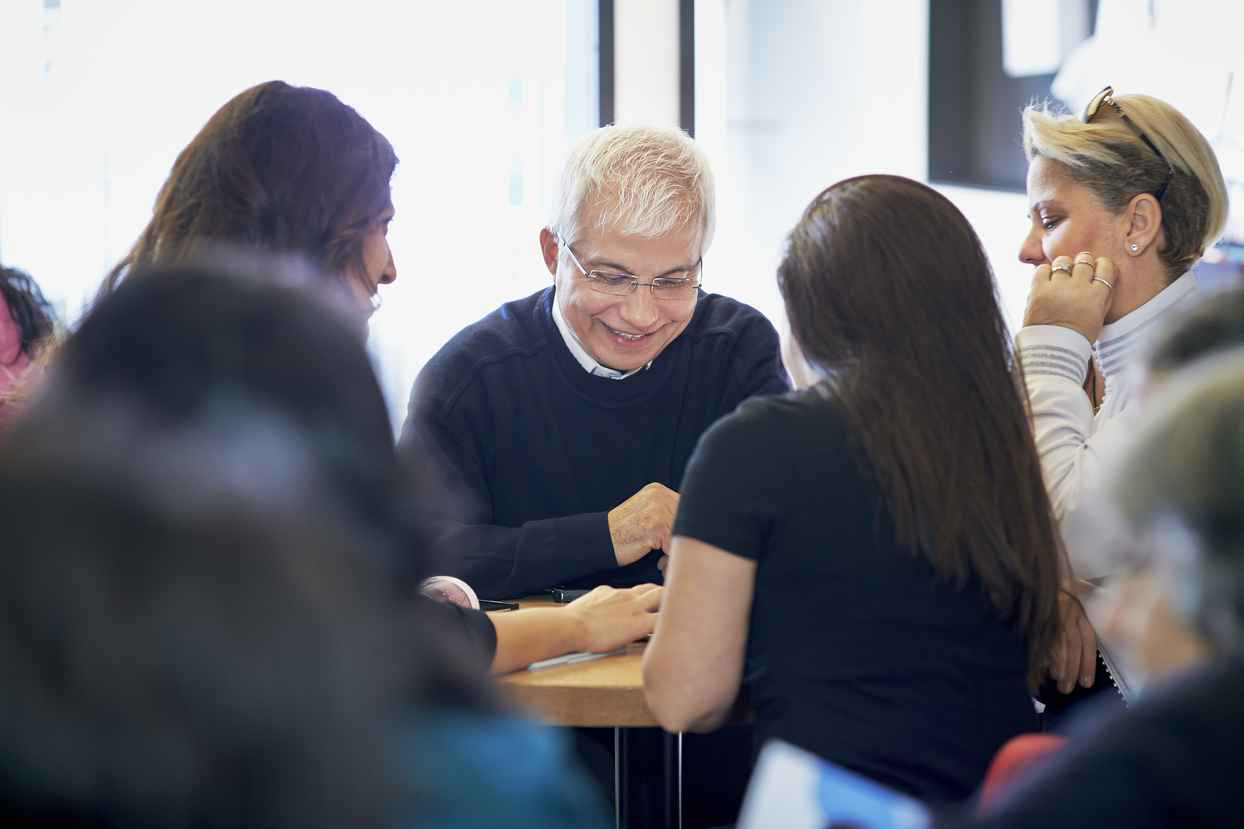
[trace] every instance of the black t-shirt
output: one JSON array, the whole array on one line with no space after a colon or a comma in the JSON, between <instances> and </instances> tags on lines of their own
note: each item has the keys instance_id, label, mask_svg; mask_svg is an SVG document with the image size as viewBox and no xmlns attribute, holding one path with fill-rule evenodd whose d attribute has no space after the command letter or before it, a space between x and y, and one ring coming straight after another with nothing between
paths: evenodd
<instances>
[{"instance_id":1,"label":"black t-shirt","mask_svg":"<svg viewBox=\"0 0 1244 829\"><path fill-rule=\"evenodd\" d=\"M457 655L462 664L475 666L482 670L487 671L495 655L497 643L496 629L486 612L456 606L418 594L415 598L415 621L423 637L446 639L448 651Z\"/></svg>"},{"instance_id":2,"label":"black t-shirt","mask_svg":"<svg viewBox=\"0 0 1244 829\"><path fill-rule=\"evenodd\" d=\"M744 681L757 716L757 746L770 736L783 739L891 786L930 801L956 800L974 792L996 750L1010 737L1039 727L1026 685L1027 653L1025 640L998 617L982 590L972 584L959 590L937 576L927 558L897 543L890 513L860 448L852 442L842 414L823 387L749 401L712 427L697 446L683 482L675 532L757 561Z\"/></svg>"}]
</instances>

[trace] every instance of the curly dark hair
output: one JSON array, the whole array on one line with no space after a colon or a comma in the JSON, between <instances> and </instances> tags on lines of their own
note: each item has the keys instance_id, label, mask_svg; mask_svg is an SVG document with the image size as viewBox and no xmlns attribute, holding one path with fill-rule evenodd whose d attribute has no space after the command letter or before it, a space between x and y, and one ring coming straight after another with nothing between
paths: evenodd
<instances>
[{"instance_id":1,"label":"curly dark hair","mask_svg":"<svg viewBox=\"0 0 1244 829\"><path fill-rule=\"evenodd\" d=\"M20 332L20 351L30 358L35 357L42 343L51 337L56 325L55 312L38 285L30 275L18 269L0 266L0 294Z\"/></svg>"}]
</instances>

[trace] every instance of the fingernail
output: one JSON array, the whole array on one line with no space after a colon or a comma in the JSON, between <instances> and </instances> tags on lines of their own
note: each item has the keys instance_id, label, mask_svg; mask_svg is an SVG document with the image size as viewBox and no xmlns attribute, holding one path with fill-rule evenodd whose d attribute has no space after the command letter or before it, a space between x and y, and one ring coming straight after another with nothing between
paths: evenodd
<instances>
[{"instance_id":1,"label":"fingernail","mask_svg":"<svg viewBox=\"0 0 1244 829\"><path fill-rule=\"evenodd\" d=\"M1093 676L1086 674L1081 679L1081 685L1086 688L1090 687L1093 681Z\"/></svg>"}]
</instances>

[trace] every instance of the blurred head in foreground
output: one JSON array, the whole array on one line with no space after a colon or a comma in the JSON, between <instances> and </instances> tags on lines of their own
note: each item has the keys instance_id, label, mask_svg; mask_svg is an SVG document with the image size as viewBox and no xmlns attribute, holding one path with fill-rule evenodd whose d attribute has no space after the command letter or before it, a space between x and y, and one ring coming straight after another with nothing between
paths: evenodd
<instances>
[{"instance_id":1,"label":"blurred head in foreground","mask_svg":"<svg viewBox=\"0 0 1244 829\"><path fill-rule=\"evenodd\" d=\"M375 571L356 564L369 539L354 532L299 431L269 410L232 405L173 424L136 406L81 398L76 408L40 407L18 420L0 447L0 525L5 527L4 579L0 581L0 732L5 734L0 774L4 813L29 825L292 826L386 825L399 795L394 746L404 671Z\"/></svg>"},{"instance_id":2,"label":"blurred head in foreground","mask_svg":"<svg viewBox=\"0 0 1244 829\"><path fill-rule=\"evenodd\" d=\"M338 496L350 507L361 526L384 533L392 529L403 500L392 496L396 481L392 426L357 324L318 288L318 274L284 260L236 256L223 268L219 251L212 266L196 263L141 270L93 308L58 354L51 393L119 401L144 406L157 420L173 426L214 409L241 404L273 408L305 433ZM407 550L393 550L389 562L404 569L393 576L406 584L416 580L416 558Z\"/></svg>"},{"instance_id":3,"label":"blurred head in foreground","mask_svg":"<svg viewBox=\"0 0 1244 829\"><path fill-rule=\"evenodd\" d=\"M1131 572L1114 605L1109 624L1129 645L1129 656L1151 679L1172 675L1215 655L1239 655L1244 647L1244 491L1239 486L1244 463L1244 350L1236 349L1203 359L1166 381L1165 387L1151 402L1143 427L1118 460L1108 482L1113 501L1128 531Z\"/></svg>"}]
</instances>

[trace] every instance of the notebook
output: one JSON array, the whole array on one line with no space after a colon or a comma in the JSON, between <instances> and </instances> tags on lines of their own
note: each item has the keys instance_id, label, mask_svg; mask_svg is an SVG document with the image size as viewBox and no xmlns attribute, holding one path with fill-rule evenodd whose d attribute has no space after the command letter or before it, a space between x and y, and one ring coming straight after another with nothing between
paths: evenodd
<instances>
[{"instance_id":1,"label":"notebook","mask_svg":"<svg viewBox=\"0 0 1244 829\"><path fill-rule=\"evenodd\" d=\"M764 827L781 827L785 829L829 829L833 827L849 827L853 829L925 829L931 825L931 816L921 803L785 742L774 740L767 743L760 754L745 798L738 825L739 829L760 829Z\"/></svg>"}]
</instances>

